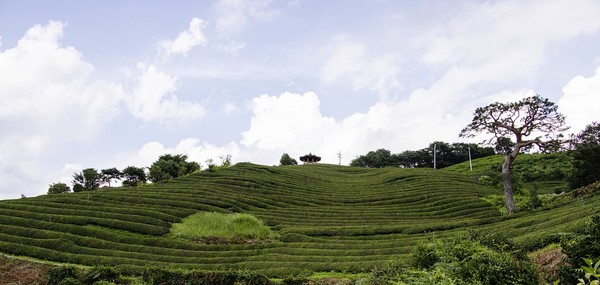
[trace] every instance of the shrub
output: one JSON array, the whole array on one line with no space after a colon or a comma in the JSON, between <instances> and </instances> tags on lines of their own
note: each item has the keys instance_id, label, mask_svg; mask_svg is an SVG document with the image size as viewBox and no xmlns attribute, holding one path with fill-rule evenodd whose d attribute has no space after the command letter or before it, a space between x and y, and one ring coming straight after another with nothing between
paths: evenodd
<instances>
[{"instance_id":1,"label":"shrub","mask_svg":"<svg viewBox=\"0 0 600 285\"><path fill-rule=\"evenodd\" d=\"M58 285L81 285L81 283L78 279L69 277L62 280Z\"/></svg>"},{"instance_id":2,"label":"shrub","mask_svg":"<svg viewBox=\"0 0 600 285\"><path fill-rule=\"evenodd\" d=\"M436 245L432 242L421 242L414 248L412 254L411 258L411 262L412 266L418 269L428 269L434 266L434 265L438 260L439 258L437 254Z\"/></svg>"},{"instance_id":3,"label":"shrub","mask_svg":"<svg viewBox=\"0 0 600 285\"><path fill-rule=\"evenodd\" d=\"M579 268L586 265L584 262L585 258L596 259L600 257L600 214L596 214L588 224L585 230L581 233L565 239L560 242L564 252L568 257L568 262L571 266L564 266L558 269L558 274L559 278L563 284L575 284L578 282L577 277L582 275Z\"/></svg>"},{"instance_id":4,"label":"shrub","mask_svg":"<svg viewBox=\"0 0 600 285\"><path fill-rule=\"evenodd\" d=\"M78 283L74 284L80 284L78 280L79 276L79 270L72 266L62 266L58 267L52 268L48 271L48 280L47 285L61 285L63 281L70 282L65 280L70 279L77 280ZM72 283L67 283L70 284Z\"/></svg>"},{"instance_id":5,"label":"shrub","mask_svg":"<svg viewBox=\"0 0 600 285\"><path fill-rule=\"evenodd\" d=\"M309 284L309 279L304 277L288 276L282 280L282 283L285 285L300 285Z\"/></svg>"},{"instance_id":6,"label":"shrub","mask_svg":"<svg viewBox=\"0 0 600 285\"><path fill-rule=\"evenodd\" d=\"M261 274L251 273L247 271L235 272L210 272L194 271L186 272L175 270L170 270L154 268L148 268L144 273L143 280L148 283L155 285L176 285L180 284L201 285L205 284L216 285L227 285L231 284L250 285L272 285L271 281L265 276Z\"/></svg>"},{"instance_id":7,"label":"shrub","mask_svg":"<svg viewBox=\"0 0 600 285\"><path fill-rule=\"evenodd\" d=\"M538 186L534 184L534 188L529 191L529 200L527 204L526 205L527 208L532 209L536 209L542 206L542 202L538 195L538 191L537 190Z\"/></svg>"},{"instance_id":8,"label":"shrub","mask_svg":"<svg viewBox=\"0 0 600 285\"><path fill-rule=\"evenodd\" d=\"M479 233L472 233L470 238L456 238L445 242L433 241L426 243L421 243L415 247L412 257L412 263L415 268L421 270L408 275L405 279L432 284L454 284L455 281L460 284L537 284L537 276L534 265L521 254L514 254L520 252L512 240L500 235L483 235ZM429 269L424 271L421 269Z\"/></svg>"},{"instance_id":9,"label":"shrub","mask_svg":"<svg viewBox=\"0 0 600 285\"><path fill-rule=\"evenodd\" d=\"M94 267L85 273L82 277L82 283L89 285L93 285L97 283L95 282L102 281L106 281L114 283L118 283L120 279L120 274L115 268L103 266Z\"/></svg>"}]
</instances>

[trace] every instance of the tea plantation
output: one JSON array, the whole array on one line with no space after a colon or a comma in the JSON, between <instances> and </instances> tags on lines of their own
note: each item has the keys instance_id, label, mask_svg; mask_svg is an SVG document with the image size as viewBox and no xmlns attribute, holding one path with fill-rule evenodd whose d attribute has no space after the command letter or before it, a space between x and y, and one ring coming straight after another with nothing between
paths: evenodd
<instances>
[{"instance_id":1,"label":"tea plantation","mask_svg":"<svg viewBox=\"0 0 600 285\"><path fill-rule=\"evenodd\" d=\"M214 172L197 173L167 182L135 188L102 189L97 191L50 195L24 199L0 201L0 253L56 262L90 266L97 265L140 267L156 266L160 267L205 270L245 269L273 277L310 272L365 272L394 258L407 258L415 244L427 238L444 239L471 229L508 234L533 247L562 232L579 228L600 206L600 197L586 198L584 205L577 199L552 208L510 216L502 216L498 209L481 198L499 191L479 183L465 174L445 170L389 168L373 169L328 165L312 165L272 167L242 163ZM277 234L277 238L262 241L205 243L179 238L170 233L171 226L198 212L243 213L256 217Z\"/></svg>"}]
</instances>

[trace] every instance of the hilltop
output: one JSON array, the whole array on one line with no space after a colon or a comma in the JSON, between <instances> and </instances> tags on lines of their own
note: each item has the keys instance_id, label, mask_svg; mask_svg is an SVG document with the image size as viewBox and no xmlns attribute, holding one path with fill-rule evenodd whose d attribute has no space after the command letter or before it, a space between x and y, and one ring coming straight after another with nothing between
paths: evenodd
<instances>
[{"instance_id":1,"label":"hilltop","mask_svg":"<svg viewBox=\"0 0 600 285\"><path fill-rule=\"evenodd\" d=\"M91 266L101 264L115 266L143 267L150 266L205 270L246 269L272 276L284 276L306 272L365 272L394 258L405 259L418 242L428 238L442 239L474 229L507 234L532 247L543 245L554 234L579 228L600 204L600 197L590 197L583 206L577 201L567 201L563 205L528 213L505 216L482 197L501 192L493 187L483 185L469 175L449 170L387 168L374 169L329 165L310 165L274 167L240 163L214 172L201 172L165 182L134 188L103 189L90 192L51 195L0 202L0 252L43 260ZM266 242L246 243L203 243L170 235L171 226L198 212L241 213L252 215L276 233L277 237Z\"/></svg>"}]
</instances>

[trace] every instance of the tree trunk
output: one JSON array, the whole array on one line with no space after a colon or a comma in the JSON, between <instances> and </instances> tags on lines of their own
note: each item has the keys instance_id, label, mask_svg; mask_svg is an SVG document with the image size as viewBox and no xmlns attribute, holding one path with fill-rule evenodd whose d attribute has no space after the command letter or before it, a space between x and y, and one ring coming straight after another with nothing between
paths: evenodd
<instances>
[{"instance_id":1,"label":"tree trunk","mask_svg":"<svg viewBox=\"0 0 600 285\"><path fill-rule=\"evenodd\" d=\"M513 189L511 175L511 167L513 160L510 154L504 154L504 162L502 166L502 171L503 183L505 198L505 202L508 214L510 215L514 212L515 206L513 195Z\"/></svg>"}]
</instances>

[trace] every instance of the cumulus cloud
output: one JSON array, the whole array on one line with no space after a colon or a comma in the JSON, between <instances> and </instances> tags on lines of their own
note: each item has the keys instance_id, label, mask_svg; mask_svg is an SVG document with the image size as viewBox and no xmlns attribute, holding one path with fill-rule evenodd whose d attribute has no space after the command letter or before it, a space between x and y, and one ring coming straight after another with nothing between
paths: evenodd
<instances>
[{"instance_id":1,"label":"cumulus cloud","mask_svg":"<svg viewBox=\"0 0 600 285\"><path fill-rule=\"evenodd\" d=\"M220 36L225 38L235 36L237 35L246 29L247 25L253 21L262 22L268 22L272 20L280 14L278 10L270 7L271 0L220 0L216 6L217 17L216 22L216 28L217 32Z\"/></svg>"},{"instance_id":2,"label":"cumulus cloud","mask_svg":"<svg viewBox=\"0 0 600 285\"><path fill-rule=\"evenodd\" d=\"M269 164L275 163L281 154L285 152L291 155L300 155L310 152L323 156L323 162L338 163L337 154L341 150L347 163L356 156L381 147L398 152L408 149L417 149L434 140L455 141L464 121L468 120L471 112L454 113L450 110L455 106L441 103L436 106L434 98L428 99L426 91L420 94L415 94L411 99L395 103L381 102L373 106L365 113L356 113L340 120L325 116L320 111L320 100L315 93L296 94L287 92L277 96L262 95L253 99L250 106L253 113L250 129L242 133L243 152L253 153L252 161Z\"/></svg>"},{"instance_id":3,"label":"cumulus cloud","mask_svg":"<svg viewBox=\"0 0 600 285\"><path fill-rule=\"evenodd\" d=\"M193 47L198 46L202 46L206 44L206 37L203 31L206 25L202 19L194 17L191 21L187 30L183 31L173 40L162 40L159 44L163 51L167 56L173 54L179 54L186 55Z\"/></svg>"},{"instance_id":4,"label":"cumulus cloud","mask_svg":"<svg viewBox=\"0 0 600 285\"><path fill-rule=\"evenodd\" d=\"M205 111L201 104L184 101L179 101L174 93L177 89L177 79L163 72L158 71L155 65L138 64L138 69L141 73L137 79L137 84L131 92L126 101L130 112L137 118L146 121L192 120L203 118Z\"/></svg>"},{"instance_id":5,"label":"cumulus cloud","mask_svg":"<svg viewBox=\"0 0 600 285\"><path fill-rule=\"evenodd\" d=\"M38 153L51 143L85 140L92 138L98 134L104 124L115 116L118 111L118 105L124 94L121 86L113 83L92 79L93 66L84 60L82 54L73 47L64 47L58 42L63 33L64 23L52 21L45 25L37 25L29 29L13 48L0 52L0 123L3 133L0 143L3 149L13 153L23 151L29 153Z\"/></svg>"},{"instance_id":6,"label":"cumulus cloud","mask_svg":"<svg viewBox=\"0 0 600 285\"><path fill-rule=\"evenodd\" d=\"M566 117L567 124L571 126L571 132L577 133L584 129L585 126L593 122L600 122L600 67L598 67L594 75L587 78L583 76L576 76L563 87L563 96L558 100L559 109Z\"/></svg>"},{"instance_id":7,"label":"cumulus cloud","mask_svg":"<svg viewBox=\"0 0 600 285\"><path fill-rule=\"evenodd\" d=\"M27 196L42 194L53 175L44 175L43 166L38 163L41 154L62 144L90 140L98 136L105 124L113 119L119 111L119 104L124 95L122 87L114 83L93 79L94 67L84 59L83 55L72 46L63 46L60 42L65 25L54 20L44 25L36 25L30 28L15 46L0 52L0 128L2 132L0 139L0 180L4 182L0 195L0 199L5 198L14 198L17 191ZM13 193L1 193L6 190Z\"/></svg>"},{"instance_id":8,"label":"cumulus cloud","mask_svg":"<svg viewBox=\"0 0 600 285\"><path fill-rule=\"evenodd\" d=\"M231 155L234 159L239 155L240 150L236 142L231 142L223 146L219 146L206 142L202 142L197 138L187 138L181 140L175 147L165 147L161 142L150 142L143 145L139 150L135 158L131 158L130 161L139 161L141 166L142 165L150 166L153 162L157 160L160 155L167 154L187 154L190 161L195 161L202 165L209 159L211 159L218 163L220 162L220 157L224 157L227 155Z\"/></svg>"},{"instance_id":9,"label":"cumulus cloud","mask_svg":"<svg viewBox=\"0 0 600 285\"><path fill-rule=\"evenodd\" d=\"M388 53L373 55L368 52L367 46L363 43L353 39L349 34L341 34L335 36L331 41L324 49L326 53L326 60L321 69L321 81L326 84L346 85L351 86L356 90L366 89L377 93L381 99L386 99L393 91L397 92L401 89L401 85L399 81L400 71L400 65L402 57L400 53Z\"/></svg>"}]
</instances>

